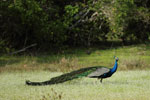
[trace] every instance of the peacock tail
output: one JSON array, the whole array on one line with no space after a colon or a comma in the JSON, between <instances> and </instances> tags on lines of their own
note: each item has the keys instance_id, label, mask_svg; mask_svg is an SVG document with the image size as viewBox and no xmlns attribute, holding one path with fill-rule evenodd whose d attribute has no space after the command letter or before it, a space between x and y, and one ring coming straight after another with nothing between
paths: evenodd
<instances>
[{"instance_id":1,"label":"peacock tail","mask_svg":"<svg viewBox=\"0 0 150 100\"><path fill-rule=\"evenodd\" d=\"M85 77L87 76L98 68L102 67L100 66L96 66L98 67L91 67L79 69L80 70L73 71L69 73L63 74L59 76L51 78L50 80L42 82L34 82L26 81L26 84L31 85L45 85L56 84L65 82L71 80L78 78Z\"/></svg>"},{"instance_id":2,"label":"peacock tail","mask_svg":"<svg viewBox=\"0 0 150 100\"><path fill-rule=\"evenodd\" d=\"M55 83L55 84L64 82L69 80L73 80L74 79L88 76L89 74L97 69L97 67L91 67L87 68L83 68L75 71L73 71L69 73L64 74L53 78L52 77L50 81L56 82Z\"/></svg>"}]
</instances>

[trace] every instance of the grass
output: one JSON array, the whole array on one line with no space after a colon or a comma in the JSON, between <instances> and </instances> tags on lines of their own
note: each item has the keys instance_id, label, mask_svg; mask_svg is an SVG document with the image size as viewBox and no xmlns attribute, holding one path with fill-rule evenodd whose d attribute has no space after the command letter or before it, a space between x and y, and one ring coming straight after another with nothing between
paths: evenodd
<instances>
[{"instance_id":1,"label":"grass","mask_svg":"<svg viewBox=\"0 0 150 100\"><path fill-rule=\"evenodd\" d=\"M114 48L103 48L99 47L95 48L91 48L91 55L86 54L86 49L73 49L67 50L62 53L58 54L49 54L33 56L8 56L6 55L0 56L0 100L149 100L150 88L150 62L149 64L150 58L150 45L141 44L137 45L126 46ZM117 72L110 78L104 80L102 84L98 80L94 79L85 78L74 80L61 84L46 86L25 86L25 80L39 81L43 81L48 80L52 77L62 74L62 72L66 72L78 69L83 67L96 66L98 65L112 67L114 63L113 55L119 57L119 67Z\"/></svg>"},{"instance_id":2,"label":"grass","mask_svg":"<svg viewBox=\"0 0 150 100\"><path fill-rule=\"evenodd\" d=\"M0 59L0 72L7 71L12 71L17 70L21 71L30 70L44 70L55 71L64 72L73 70L78 69L82 67L95 66L99 66L97 65L112 67L114 63L114 59L113 56L115 56L119 57L119 70L138 69L149 69L150 67L150 62L149 64L150 58L150 46L149 44L145 45L146 44L142 44L138 45L126 46L115 48L111 48L113 49L107 48L109 49L104 49L100 47L94 48L91 49L92 53L90 55L86 54L86 49L73 49L67 50L60 54L52 54L33 56L1 56Z\"/></svg>"},{"instance_id":3,"label":"grass","mask_svg":"<svg viewBox=\"0 0 150 100\"><path fill-rule=\"evenodd\" d=\"M112 77L104 80L102 84L97 79L93 79L85 78L75 80L60 84L55 85L43 86L26 86L25 83L25 79L29 79L33 81L42 81L47 80L52 77L55 76L62 74L58 72L41 71L25 72L14 72L16 73L10 72L12 73L5 72L0 74L0 100L149 100L150 88L150 71L143 71L137 70L135 71L119 71L115 73Z\"/></svg>"}]
</instances>

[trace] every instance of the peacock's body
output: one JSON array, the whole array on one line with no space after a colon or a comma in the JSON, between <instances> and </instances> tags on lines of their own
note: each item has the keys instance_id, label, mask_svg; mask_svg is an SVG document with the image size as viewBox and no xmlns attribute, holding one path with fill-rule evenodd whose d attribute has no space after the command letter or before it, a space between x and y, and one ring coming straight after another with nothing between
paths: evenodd
<instances>
[{"instance_id":1,"label":"peacock's body","mask_svg":"<svg viewBox=\"0 0 150 100\"><path fill-rule=\"evenodd\" d=\"M61 83L71 80L78 78L84 77L95 78L101 79L100 82L102 82L102 79L107 78L111 76L112 76L112 74L116 72L118 65L117 63L118 59L118 57L115 61L114 67L112 68L110 68L99 66L84 68L74 71L73 71L69 73L64 74L50 79L50 80L42 82L34 82L26 81L26 84L29 85L48 85Z\"/></svg>"}]
</instances>

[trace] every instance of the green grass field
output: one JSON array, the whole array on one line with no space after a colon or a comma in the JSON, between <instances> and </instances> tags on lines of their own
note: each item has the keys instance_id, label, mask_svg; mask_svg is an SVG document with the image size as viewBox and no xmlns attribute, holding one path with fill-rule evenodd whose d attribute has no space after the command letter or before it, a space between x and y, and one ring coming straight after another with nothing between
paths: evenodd
<instances>
[{"instance_id":1,"label":"green grass field","mask_svg":"<svg viewBox=\"0 0 150 100\"><path fill-rule=\"evenodd\" d=\"M6 55L0 56L0 100L150 100L149 96L150 92L150 45L141 44L139 45L125 46L121 47L104 49L100 47L90 49L93 52L89 55L86 54L86 49L76 49L63 51L63 53L57 54L45 54L34 56L10 56ZM43 81L48 80L52 77L57 76L65 72L67 72L81 68L85 67L101 65L108 67L113 67L114 61L113 55L119 57L119 64L118 71L110 78L103 80L102 84L96 79L83 78L74 80L60 84L55 85L43 86L29 86L25 85L25 80L38 81Z\"/></svg>"},{"instance_id":2,"label":"green grass field","mask_svg":"<svg viewBox=\"0 0 150 100\"><path fill-rule=\"evenodd\" d=\"M29 86L25 85L25 79L29 79L33 81L42 81L47 80L54 76L60 75L61 73L52 72L46 71L23 72L18 72L12 73L14 72L8 73L9 72L1 73L0 76L0 100L150 100L149 96L150 92L150 71L143 71L137 70L139 71L119 71L115 73L112 77L104 80L102 84L96 79L83 78L60 84L55 85L41 86Z\"/></svg>"}]
</instances>

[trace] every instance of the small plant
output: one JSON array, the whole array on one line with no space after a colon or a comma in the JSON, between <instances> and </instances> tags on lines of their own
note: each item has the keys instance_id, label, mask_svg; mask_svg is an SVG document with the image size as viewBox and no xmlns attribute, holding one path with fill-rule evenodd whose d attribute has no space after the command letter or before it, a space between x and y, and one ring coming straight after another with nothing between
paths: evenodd
<instances>
[{"instance_id":1,"label":"small plant","mask_svg":"<svg viewBox=\"0 0 150 100\"><path fill-rule=\"evenodd\" d=\"M62 98L62 93L60 93L56 92L52 87L51 89L51 93L48 93L42 96L43 97L39 100L61 100Z\"/></svg>"}]
</instances>

